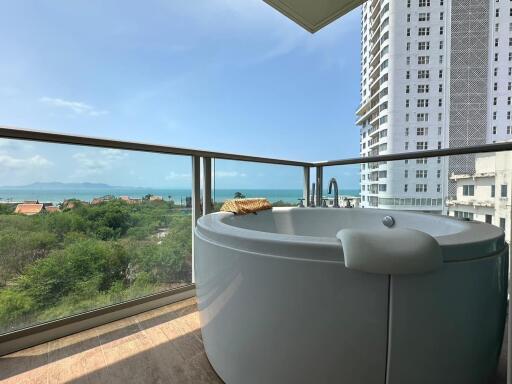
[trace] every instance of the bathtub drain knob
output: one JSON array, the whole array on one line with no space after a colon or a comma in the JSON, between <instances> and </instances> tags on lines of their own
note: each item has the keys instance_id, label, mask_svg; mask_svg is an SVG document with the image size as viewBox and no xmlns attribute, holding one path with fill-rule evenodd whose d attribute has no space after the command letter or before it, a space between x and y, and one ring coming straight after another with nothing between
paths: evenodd
<instances>
[{"instance_id":1,"label":"bathtub drain knob","mask_svg":"<svg viewBox=\"0 0 512 384\"><path fill-rule=\"evenodd\" d=\"M391 228L395 223L395 221L393 217L388 215L382 219L382 222L386 227Z\"/></svg>"}]
</instances>

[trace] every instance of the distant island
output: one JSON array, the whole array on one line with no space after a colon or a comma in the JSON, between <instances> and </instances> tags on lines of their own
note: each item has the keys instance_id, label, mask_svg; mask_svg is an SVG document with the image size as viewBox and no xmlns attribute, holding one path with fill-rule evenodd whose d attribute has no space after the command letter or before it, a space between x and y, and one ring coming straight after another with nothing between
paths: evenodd
<instances>
[{"instance_id":1,"label":"distant island","mask_svg":"<svg viewBox=\"0 0 512 384\"><path fill-rule=\"evenodd\" d=\"M26 185L18 186L1 186L0 189L12 189L21 190L25 189L30 190L61 190L94 189L141 189L141 187L132 187L112 186L108 184L102 183L92 183L88 182L74 183L52 182L37 182Z\"/></svg>"}]
</instances>

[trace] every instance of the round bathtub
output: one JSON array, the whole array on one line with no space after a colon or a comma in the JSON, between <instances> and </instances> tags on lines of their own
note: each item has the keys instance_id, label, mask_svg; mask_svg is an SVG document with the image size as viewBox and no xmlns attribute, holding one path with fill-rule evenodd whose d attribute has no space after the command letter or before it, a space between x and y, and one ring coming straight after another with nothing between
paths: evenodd
<instances>
[{"instance_id":1,"label":"round bathtub","mask_svg":"<svg viewBox=\"0 0 512 384\"><path fill-rule=\"evenodd\" d=\"M483 384L494 374L501 347L506 313L508 250L502 229L483 223L462 221L441 216L399 211L363 209L278 208L252 215L239 216L228 213L215 213L200 218L195 231L195 275L202 334L206 353L214 369L227 384L278 383L336 383L369 384L422 383Z\"/></svg>"}]
</instances>

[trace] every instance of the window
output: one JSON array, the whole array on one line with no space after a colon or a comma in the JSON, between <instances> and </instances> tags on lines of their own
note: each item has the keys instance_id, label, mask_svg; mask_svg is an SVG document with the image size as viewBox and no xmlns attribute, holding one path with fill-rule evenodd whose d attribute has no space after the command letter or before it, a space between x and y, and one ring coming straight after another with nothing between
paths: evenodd
<instances>
[{"instance_id":1,"label":"window","mask_svg":"<svg viewBox=\"0 0 512 384\"><path fill-rule=\"evenodd\" d=\"M491 197L494 198L495 196L495 185L491 185Z\"/></svg>"},{"instance_id":2,"label":"window","mask_svg":"<svg viewBox=\"0 0 512 384\"><path fill-rule=\"evenodd\" d=\"M427 170L416 170L416 178L427 178Z\"/></svg>"},{"instance_id":3,"label":"window","mask_svg":"<svg viewBox=\"0 0 512 384\"><path fill-rule=\"evenodd\" d=\"M442 112L438 113L438 120L437 118L438 122L440 122L442 121L442 113L440 113Z\"/></svg>"},{"instance_id":4,"label":"window","mask_svg":"<svg viewBox=\"0 0 512 384\"><path fill-rule=\"evenodd\" d=\"M441 93L443 92L443 84L439 84L438 90L440 94Z\"/></svg>"},{"instance_id":5,"label":"window","mask_svg":"<svg viewBox=\"0 0 512 384\"><path fill-rule=\"evenodd\" d=\"M463 196L474 196L474 185L463 185Z\"/></svg>"},{"instance_id":6,"label":"window","mask_svg":"<svg viewBox=\"0 0 512 384\"><path fill-rule=\"evenodd\" d=\"M442 39L439 43L439 48L441 51L444 47L444 42Z\"/></svg>"},{"instance_id":7,"label":"window","mask_svg":"<svg viewBox=\"0 0 512 384\"><path fill-rule=\"evenodd\" d=\"M506 198L507 196L507 186L508 185L504 184L502 185L501 186L501 193L500 195L502 198Z\"/></svg>"},{"instance_id":8,"label":"window","mask_svg":"<svg viewBox=\"0 0 512 384\"><path fill-rule=\"evenodd\" d=\"M506 222L505 218L500 218L500 222L499 225L501 229L505 230L506 226Z\"/></svg>"},{"instance_id":9,"label":"window","mask_svg":"<svg viewBox=\"0 0 512 384\"><path fill-rule=\"evenodd\" d=\"M406 64L409 65L410 65L410 56L407 56L406 59Z\"/></svg>"},{"instance_id":10,"label":"window","mask_svg":"<svg viewBox=\"0 0 512 384\"><path fill-rule=\"evenodd\" d=\"M443 103L442 99L440 99L442 98L438 99L438 106L441 107L442 107Z\"/></svg>"},{"instance_id":11,"label":"window","mask_svg":"<svg viewBox=\"0 0 512 384\"><path fill-rule=\"evenodd\" d=\"M498 127L494 126L492 128L492 133L494 136L497 132L497 128Z\"/></svg>"},{"instance_id":12,"label":"window","mask_svg":"<svg viewBox=\"0 0 512 384\"><path fill-rule=\"evenodd\" d=\"M416 184L416 192L427 192L427 184Z\"/></svg>"},{"instance_id":13,"label":"window","mask_svg":"<svg viewBox=\"0 0 512 384\"><path fill-rule=\"evenodd\" d=\"M421 36L429 36L430 34L430 27L420 27L418 30L418 35ZM410 36L409 34L408 36Z\"/></svg>"},{"instance_id":14,"label":"window","mask_svg":"<svg viewBox=\"0 0 512 384\"><path fill-rule=\"evenodd\" d=\"M405 136L409 136L409 128L407 128L409 127L405 128Z\"/></svg>"},{"instance_id":15,"label":"window","mask_svg":"<svg viewBox=\"0 0 512 384\"><path fill-rule=\"evenodd\" d=\"M494 42L494 46L497 47L499 46L499 39L497 38L495 38Z\"/></svg>"},{"instance_id":16,"label":"window","mask_svg":"<svg viewBox=\"0 0 512 384\"><path fill-rule=\"evenodd\" d=\"M440 12L440 20L444 20L444 12Z\"/></svg>"},{"instance_id":17,"label":"window","mask_svg":"<svg viewBox=\"0 0 512 384\"><path fill-rule=\"evenodd\" d=\"M496 91L498 90L498 86L497 82L494 82L493 86L493 90Z\"/></svg>"},{"instance_id":18,"label":"window","mask_svg":"<svg viewBox=\"0 0 512 384\"><path fill-rule=\"evenodd\" d=\"M406 32L406 36L408 37L412 36L411 35L410 31L411 33L411 28L407 28Z\"/></svg>"},{"instance_id":19,"label":"window","mask_svg":"<svg viewBox=\"0 0 512 384\"><path fill-rule=\"evenodd\" d=\"M428 93L429 91L429 85L427 84L419 84L417 87L417 93Z\"/></svg>"},{"instance_id":20,"label":"window","mask_svg":"<svg viewBox=\"0 0 512 384\"><path fill-rule=\"evenodd\" d=\"M496 106L497 104L497 97L494 97L493 100L493 105Z\"/></svg>"},{"instance_id":21,"label":"window","mask_svg":"<svg viewBox=\"0 0 512 384\"><path fill-rule=\"evenodd\" d=\"M387 189L387 185L385 184L379 184L378 186L379 192L385 192Z\"/></svg>"},{"instance_id":22,"label":"window","mask_svg":"<svg viewBox=\"0 0 512 384\"><path fill-rule=\"evenodd\" d=\"M417 122L421 122L426 121L424 122L428 121L428 113L418 113L417 116Z\"/></svg>"},{"instance_id":23,"label":"window","mask_svg":"<svg viewBox=\"0 0 512 384\"><path fill-rule=\"evenodd\" d=\"M405 142L404 145L404 149L407 150L409 149L409 142Z\"/></svg>"},{"instance_id":24,"label":"window","mask_svg":"<svg viewBox=\"0 0 512 384\"><path fill-rule=\"evenodd\" d=\"M408 178L408 170L404 170L404 178Z\"/></svg>"},{"instance_id":25,"label":"window","mask_svg":"<svg viewBox=\"0 0 512 384\"><path fill-rule=\"evenodd\" d=\"M427 142L420 141L416 143L416 149L419 150L427 150L428 148L428 142Z\"/></svg>"},{"instance_id":26,"label":"window","mask_svg":"<svg viewBox=\"0 0 512 384\"><path fill-rule=\"evenodd\" d=\"M423 158L421 159L416 159L416 164L426 164L428 163L428 159L427 158Z\"/></svg>"},{"instance_id":27,"label":"window","mask_svg":"<svg viewBox=\"0 0 512 384\"><path fill-rule=\"evenodd\" d=\"M406 79L410 79L410 71L408 71L410 70L406 71Z\"/></svg>"},{"instance_id":28,"label":"window","mask_svg":"<svg viewBox=\"0 0 512 384\"><path fill-rule=\"evenodd\" d=\"M410 22L411 18L410 12L408 15L407 13L407 22Z\"/></svg>"},{"instance_id":29,"label":"window","mask_svg":"<svg viewBox=\"0 0 512 384\"><path fill-rule=\"evenodd\" d=\"M437 184L437 192L441 192L441 185L439 184Z\"/></svg>"},{"instance_id":30,"label":"window","mask_svg":"<svg viewBox=\"0 0 512 384\"><path fill-rule=\"evenodd\" d=\"M408 108L410 103L409 104L409 99L406 99L405 102L405 107Z\"/></svg>"},{"instance_id":31,"label":"window","mask_svg":"<svg viewBox=\"0 0 512 384\"><path fill-rule=\"evenodd\" d=\"M406 51L410 51L410 42L407 42L406 45Z\"/></svg>"},{"instance_id":32,"label":"window","mask_svg":"<svg viewBox=\"0 0 512 384\"><path fill-rule=\"evenodd\" d=\"M511 134L512 132L512 128L509 124L509 126L507 126L507 132L506 130L507 134Z\"/></svg>"},{"instance_id":33,"label":"window","mask_svg":"<svg viewBox=\"0 0 512 384\"><path fill-rule=\"evenodd\" d=\"M418 42L418 50L429 50L430 48L430 44L427 40L427 42Z\"/></svg>"},{"instance_id":34,"label":"window","mask_svg":"<svg viewBox=\"0 0 512 384\"><path fill-rule=\"evenodd\" d=\"M440 178L441 176L441 170L437 170L437 178Z\"/></svg>"},{"instance_id":35,"label":"window","mask_svg":"<svg viewBox=\"0 0 512 384\"><path fill-rule=\"evenodd\" d=\"M485 222L489 224L492 224L492 215L486 214L485 217Z\"/></svg>"},{"instance_id":36,"label":"window","mask_svg":"<svg viewBox=\"0 0 512 384\"><path fill-rule=\"evenodd\" d=\"M492 115L492 119L495 120L497 119L497 111L493 111Z\"/></svg>"},{"instance_id":37,"label":"window","mask_svg":"<svg viewBox=\"0 0 512 384\"><path fill-rule=\"evenodd\" d=\"M421 65L425 64L429 64L429 56L418 56L418 64Z\"/></svg>"},{"instance_id":38,"label":"window","mask_svg":"<svg viewBox=\"0 0 512 384\"><path fill-rule=\"evenodd\" d=\"M404 192L408 192L408 186L406 183L404 186Z\"/></svg>"},{"instance_id":39,"label":"window","mask_svg":"<svg viewBox=\"0 0 512 384\"><path fill-rule=\"evenodd\" d=\"M443 64L443 55L440 55L439 58L439 64Z\"/></svg>"},{"instance_id":40,"label":"window","mask_svg":"<svg viewBox=\"0 0 512 384\"><path fill-rule=\"evenodd\" d=\"M498 68L494 68L494 72L493 70L494 76L496 76L498 75Z\"/></svg>"},{"instance_id":41,"label":"window","mask_svg":"<svg viewBox=\"0 0 512 384\"><path fill-rule=\"evenodd\" d=\"M499 13L500 9L498 8L496 9L495 10L495 16L498 17L499 17Z\"/></svg>"},{"instance_id":42,"label":"window","mask_svg":"<svg viewBox=\"0 0 512 384\"><path fill-rule=\"evenodd\" d=\"M427 99L418 99L417 102L417 107L419 108L424 107L428 107L429 105L429 100Z\"/></svg>"},{"instance_id":43,"label":"window","mask_svg":"<svg viewBox=\"0 0 512 384\"><path fill-rule=\"evenodd\" d=\"M405 93L408 94L410 93L410 86L408 85L406 85Z\"/></svg>"},{"instance_id":44,"label":"window","mask_svg":"<svg viewBox=\"0 0 512 384\"><path fill-rule=\"evenodd\" d=\"M430 19L430 13L419 13L418 21L429 21Z\"/></svg>"},{"instance_id":45,"label":"window","mask_svg":"<svg viewBox=\"0 0 512 384\"><path fill-rule=\"evenodd\" d=\"M439 79L442 79L443 77L443 70L441 70L443 69L439 70L439 76L438 74Z\"/></svg>"},{"instance_id":46,"label":"window","mask_svg":"<svg viewBox=\"0 0 512 384\"><path fill-rule=\"evenodd\" d=\"M418 79L428 79L429 77L429 70L418 70Z\"/></svg>"},{"instance_id":47,"label":"window","mask_svg":"<svg viewBox=\"0 0 512 384\"><path fill-rule=\"evenodd\" d=\"M442 35L444 34L444 27L442 26L441 25L439 34Z\"/></svg>"},{"instance_id":48,"label":"window","mask_svg":"<svg viewBox=\"0 0 512 384\"><path fill-rule=\"evenodd\" d=\"M426 127L418 127L416 130L417 137L418 136L424 136L428 134L428 128Z\"/></svg>"},{"instance_id":49,"label":"window","mask_svg":"<svg viewBox=\"0 0 512 384\"><path fill-rule=\"evenodd\" d=\"M423 7L430 6L430 0L419 0L419 7Z\"/></svg>"}]
</instances>

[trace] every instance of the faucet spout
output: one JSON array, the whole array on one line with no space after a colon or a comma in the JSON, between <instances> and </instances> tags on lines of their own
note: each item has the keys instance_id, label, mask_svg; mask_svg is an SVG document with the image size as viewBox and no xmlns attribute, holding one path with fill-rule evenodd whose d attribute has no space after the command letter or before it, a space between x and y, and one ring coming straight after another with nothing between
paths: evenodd
<instances>
[{"instance_id":1,"label":"faucet spout","mask_svg":"<svg viewBox=\"0 0 512 384\"><path fill-rule=\"evenodd\" d=\"M334 188L334 198L333 207L336 208L340 208L339 201L339 194L338 185L336 180L334 177L330 179L328 190L328 192L330 195L332 191Z\"/></svg>"}]
</instances>

